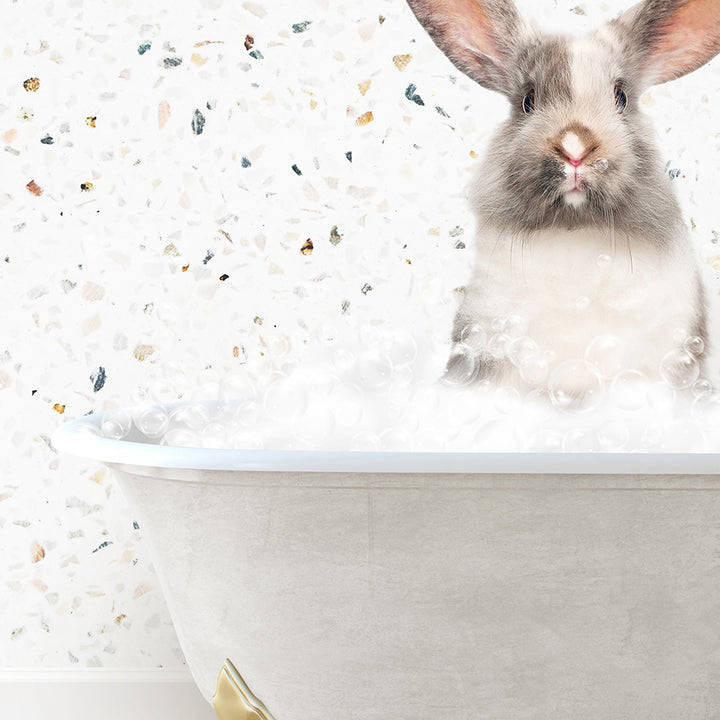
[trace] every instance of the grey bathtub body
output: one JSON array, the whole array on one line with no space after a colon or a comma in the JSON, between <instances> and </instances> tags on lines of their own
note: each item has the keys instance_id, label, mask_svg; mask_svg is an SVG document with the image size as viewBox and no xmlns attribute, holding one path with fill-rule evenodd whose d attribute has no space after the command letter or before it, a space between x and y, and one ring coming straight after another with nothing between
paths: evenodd
<instances>
[{"instance_id":1,"label":"grey bathtub body","mask_svg":"<svg viewBox=\"0 0 720 720\"><path fill-rule=\"evenodd\" d=\"M688 720L720 717L720 481L717 456L481 456L437 456L346 453L344 458L298 453L271 454L182 449L182 461L165 448L109 441L86 434L82 453L76 430L68 426L53 440L60 449L100 459L111 466L153 547L156 566L185 655L202 693L210 699L221 665L227 656L277 720L428 720L446 716L462 720L619 719Z\"/></svg>"}]
</instances>

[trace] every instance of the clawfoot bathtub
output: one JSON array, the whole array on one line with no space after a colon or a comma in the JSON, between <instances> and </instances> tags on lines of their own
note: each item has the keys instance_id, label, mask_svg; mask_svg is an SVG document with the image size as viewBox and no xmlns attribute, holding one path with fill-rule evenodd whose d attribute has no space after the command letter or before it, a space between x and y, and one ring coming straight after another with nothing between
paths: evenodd
<instances>
[{"instance_id":1,"label":"clawfoot bathtub","mask_svg":"<svg viewBox=\"0 0 720 720\"><path fill-rule=\"evenodd\" d=\"M537 720L620 719L689 720L720 717L720 467L715 454L493 454L249 451L170 447L136 439L111 440L97 434L104 416L93 415L64 424L52 440L58 450L101 461L111 467L153 549L155 566L185 655L199 688L223 720L409 720Z\"/></svg>"}]
</instances>

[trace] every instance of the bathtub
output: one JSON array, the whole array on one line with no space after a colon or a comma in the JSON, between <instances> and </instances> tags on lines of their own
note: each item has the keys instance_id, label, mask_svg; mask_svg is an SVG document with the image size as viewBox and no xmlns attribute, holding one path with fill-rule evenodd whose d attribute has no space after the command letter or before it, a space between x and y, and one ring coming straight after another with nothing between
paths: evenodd
<instances>
[{"instance_id":1,"label":"bathtub","mask_svg":"<svg viewBox=\"0 0 720 720\"><path fill-rule=\"evenodd\" d=\"M110 440L96 434L104 415L98 414L65 423L52 438L57 450L101 461L109 466L135 512L152 549L155 566L187 661L202 693L211 702L225 670L244 697L245 706L217 711L222 720L257 718L272 720L419 720L580 720L689 720L720 717L720 461L718 454L517 454L246 451L168 447L135 440Z\"/></svg>"}]
</instances>

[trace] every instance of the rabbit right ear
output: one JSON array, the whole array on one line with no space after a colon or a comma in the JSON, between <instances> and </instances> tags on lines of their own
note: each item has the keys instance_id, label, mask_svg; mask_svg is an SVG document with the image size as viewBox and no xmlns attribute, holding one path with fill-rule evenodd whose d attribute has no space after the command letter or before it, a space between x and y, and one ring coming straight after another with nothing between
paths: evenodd
<instances>
[{"instance_id":1,"label":"rabbit right ear","mask_svg":"<svg viewBox=\"0 0 720 720\"><path fill-rule=\"evenodd\" d=\"M511 93L511 76L510 63L519 39L525 35L527 26L511 0L406 0L414 13L436 44L461 71L483 86L507 95Z\"/></svg>"}]
</instances>

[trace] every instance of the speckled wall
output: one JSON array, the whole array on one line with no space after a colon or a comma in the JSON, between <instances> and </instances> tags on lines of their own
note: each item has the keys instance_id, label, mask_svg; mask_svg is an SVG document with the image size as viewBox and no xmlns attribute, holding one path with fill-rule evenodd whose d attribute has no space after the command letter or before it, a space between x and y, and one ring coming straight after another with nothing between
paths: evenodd
<instances>
[{"instance_id":1,"label":"speckled wall","mask_svg":"<svg viewBox=\"0 0 720 720\"><path fill-rule=\"evenodd\" d=\"M269 375L292 363L312 362L313 347L369 331L394 334L410 327L434 340L441 365L460 287L467 278L473 225L463 194L490 129L504 116L504 101L458 74L423 33L402 0L268 2L139 0L31 2L4 0L0 36L0 298L2 313L0 332L0 666L181 667L183 659L134 516L102 466L56 455L48 438L65 418L131 404L208 396L246 362L265 364ZM720 175L720 62L645 96L642 104L655 119L671 176L678 187L694 237L706 261L720 271L716 178ZM621 1L525 0L519 4L545 25L592 26L627 5Z\"/></svg>"}]
</instances>

